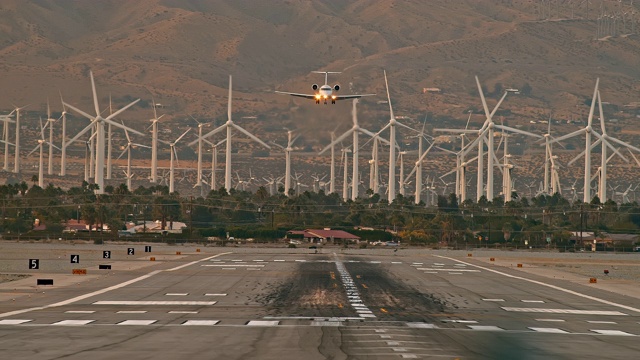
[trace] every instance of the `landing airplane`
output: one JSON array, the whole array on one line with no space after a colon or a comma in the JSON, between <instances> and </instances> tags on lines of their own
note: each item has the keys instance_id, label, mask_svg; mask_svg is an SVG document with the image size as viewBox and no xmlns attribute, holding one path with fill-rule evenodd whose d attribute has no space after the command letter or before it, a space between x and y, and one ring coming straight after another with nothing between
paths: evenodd
<instances>
[{"instance_id":1,"label":"landing airplane","mask_svg":"<svg viewBox=\"0 0 640 360\"><path fill-rule=\"evenodd\" d=\"M340 90L340 86L336 84L332 88L328 83L328 74L338 74L341 72L317 71L313 71L313 73L318 73L325 74L325 81L324 85L320 86L316 84L312 84L312 88L315 92L315 94L307 94L295 93L287 92L275 91L276 93L288 95L310 99L315 99L316 104L319 104L323 99L325 106L330 99L333 105L338 100L352 99L359 98L366 96L372 96L376 94L350 95L340 95L334 94L334 90L336 92Z\"/></svg>"}]
</instances>

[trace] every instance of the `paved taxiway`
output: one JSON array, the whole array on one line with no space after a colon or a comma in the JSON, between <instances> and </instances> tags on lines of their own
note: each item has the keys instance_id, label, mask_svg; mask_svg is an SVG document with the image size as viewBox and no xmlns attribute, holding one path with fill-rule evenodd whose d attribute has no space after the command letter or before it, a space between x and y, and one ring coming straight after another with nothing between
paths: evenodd
<instances>
[{"instance_id":1,"label":"paved taxiway","mask_svg":"<svg viewBox=\"0 0 640 360\"><path fill-rule=\"evenodd\" d=\"M98 270L92 262L86 277L47 273L67 286L34 287L35 277L0 285L0 354L10 359L111 359L115 358L192 359L397 359L405 358L484 359L608 359L635 358L640 351L640 310L637 299L559 280L545 278L479 261L463 252L435 252L416 254L410 250L365 252L358 255L327 248L316 254L312 250L221 248L204 248L199 252L182 250L182 256L156 246L154 253L105 261L98 258L104 248L97 248L83 253L83 259L112 264L112 270ZM149 256L155 255L159 260L150 263Z\"/></svg>"}]
</instances>

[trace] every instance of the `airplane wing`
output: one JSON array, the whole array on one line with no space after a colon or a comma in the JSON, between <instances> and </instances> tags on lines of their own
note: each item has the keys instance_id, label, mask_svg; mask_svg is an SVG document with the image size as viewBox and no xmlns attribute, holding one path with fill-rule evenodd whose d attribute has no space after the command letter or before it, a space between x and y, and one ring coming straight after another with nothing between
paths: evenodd
<instances>
[{"instance_id":1,"label":"airplane wing","mask_svg":"<svg viewBox=\"0 0 640 360\"><path fill-rule=\"evenodd\" d=\"M310 99L315 99L315 94L307 94L295 93L287 92L275 91L276 93L281 94L288 95L305 98Z\"/></svg>"},{"instance_id":2,"label":"airplane wing","mask_svg":"<svg viewBox=\"0 0 640 360\"><path fill-rule=\"evenodd\" d=\"M368 96L373 96L377 94L363 94L361 95L336 95L336 99L334 100L339 100L354 99L363 97Z\"/></svg>"}]
</instances>

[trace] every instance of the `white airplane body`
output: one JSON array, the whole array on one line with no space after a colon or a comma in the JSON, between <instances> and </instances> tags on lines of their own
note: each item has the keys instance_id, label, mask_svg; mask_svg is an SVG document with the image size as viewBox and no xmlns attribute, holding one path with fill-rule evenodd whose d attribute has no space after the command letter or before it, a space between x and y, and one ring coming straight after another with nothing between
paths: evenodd
<instances>
[{"instance_id":1,"label":"white airplane body","mask_svg":"<svg viewBox=\"0 0 640 360\"><path fill-rule=\"evenodd\" d=\"M313 73L318 73L325 74L325 81L324 85L313 84L312 89L316 92L313 94L309 94L275 91L277 93L310 99L314 99L317 105L322 101L326 104L330 101L333 105L338 100L352 99L359 98L366 96L372 96L376 94L348 95L339 95L333 92L340 91L340 86L336 84L333 87L328 84L328 74L339 74L340 72L317 71L313 71Z\"/></svg>"}]
</instances>

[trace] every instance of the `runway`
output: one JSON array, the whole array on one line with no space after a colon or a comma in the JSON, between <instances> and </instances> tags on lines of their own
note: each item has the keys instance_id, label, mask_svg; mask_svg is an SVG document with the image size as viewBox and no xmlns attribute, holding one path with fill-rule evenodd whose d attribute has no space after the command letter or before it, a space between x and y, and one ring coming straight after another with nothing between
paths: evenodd
<instances>
[{"instance_id":1,"label":"runway","mask_svg":"<svg viewBox=\"0 0 640 360\"><path fill-rule=\"evenodd\" d=\"M111 261L112 269L102 274L90 267L87 274L97 276L68 286L38 287L33 290L11 290L7 283L1 284L0 294L16 293L15 300L0 301L0 347L3 357L14 359L111 359L116 358L141 359L400 359L404 358L471 359L607 359L634 358L640 351L640 309L636 307L637 299L563 281L534 276L515 269L490 265L459 253L412 254L410 250L394 252L371 251L367 254L354 254L326 248L316 254L309 250L295 253L249 249L205 248L203 252L185 252L179 257L156 253L166 259L149 265L148 255ZM19 282L36 281L32 277ZM94 256L90 250L84 257Z\"/></svg>"}]
</instances>

